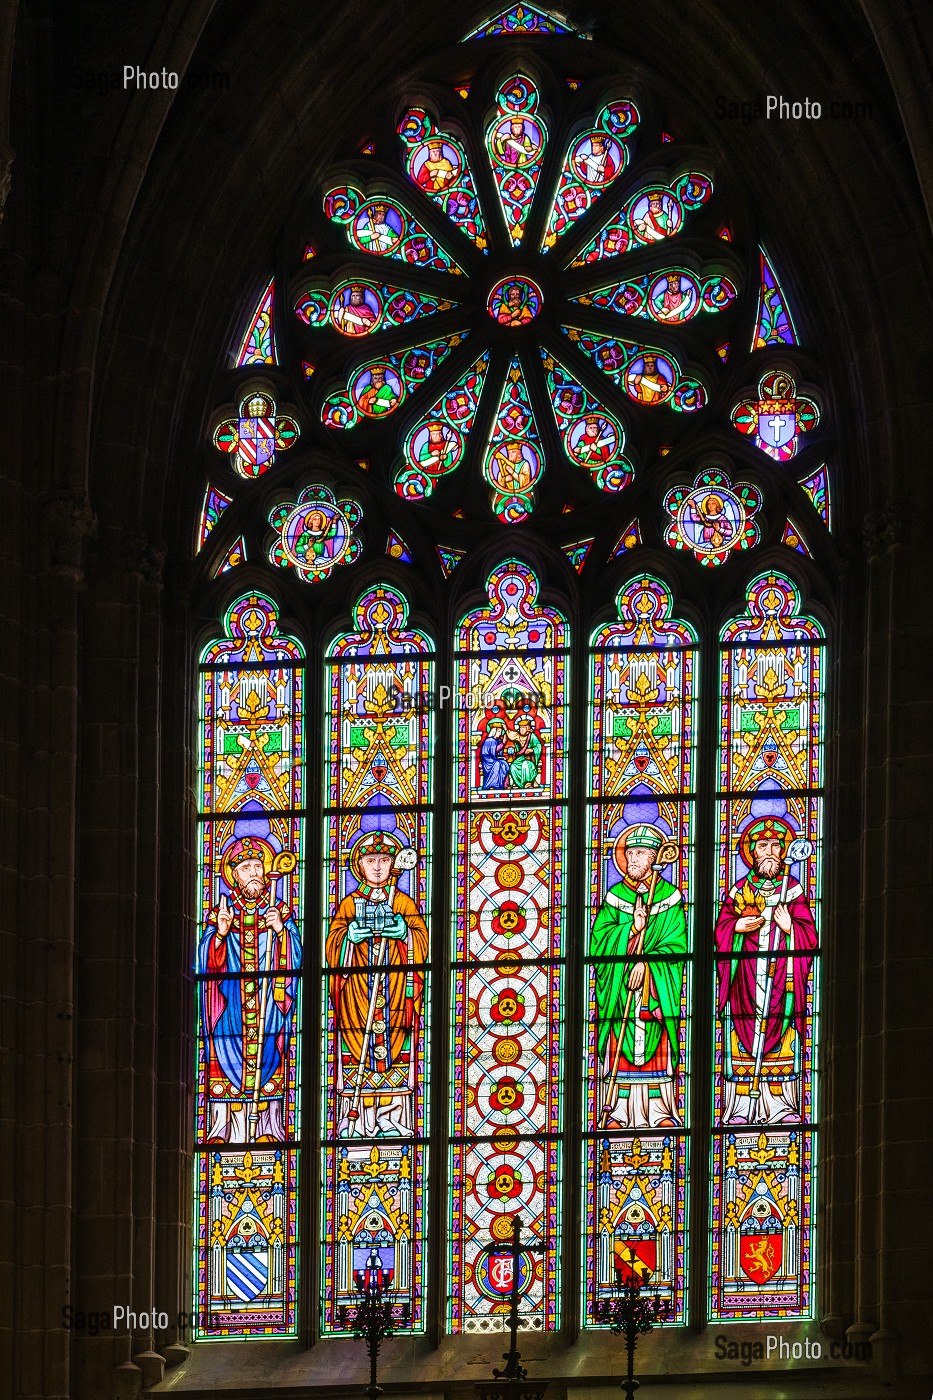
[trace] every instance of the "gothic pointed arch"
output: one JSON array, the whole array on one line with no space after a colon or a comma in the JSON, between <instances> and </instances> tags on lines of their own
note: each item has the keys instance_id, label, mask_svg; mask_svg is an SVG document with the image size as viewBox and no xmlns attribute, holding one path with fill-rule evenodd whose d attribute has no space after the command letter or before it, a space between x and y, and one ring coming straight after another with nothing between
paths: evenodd
<instances>
[{"instance_id":1,"label":"gothic pointed arch","mask_svg":"<svg viewBox=\"0 0 933 1400\"><path fill-rule=\"evenodd\" d=\"M311 642L299 661L263 630L235 663L205 662L217 696L199 717L203 762L223 775L205 818L198 915L214 961L198 967L201 1043L196 1187L202 1224L196 1299L200 1338L346 1334L358 1280L379 1274L401 1329L438 1335L502 1330L516 1279L523 1328L597 1328L599 1306L629 1280L650 1284L674 1325L814 1316L825 649L832 646L834 425L815 342L756 205L703 146L667 129L662 93L552 15L518 5L470 31L458 66L426 68L373 109L365 137L347 144L293 219L274 277L243 311L244 341L213 410L196 538L199 588L233 616L273 617L280 600ZM236 1229L247 1156L279 1204L275 1262L268 1228ZM515 1261L510 1240L520 1218L525 1246ZM580 1219L584 1238L568 1244L566 1222Z\"/></svg>"}]
</instances>

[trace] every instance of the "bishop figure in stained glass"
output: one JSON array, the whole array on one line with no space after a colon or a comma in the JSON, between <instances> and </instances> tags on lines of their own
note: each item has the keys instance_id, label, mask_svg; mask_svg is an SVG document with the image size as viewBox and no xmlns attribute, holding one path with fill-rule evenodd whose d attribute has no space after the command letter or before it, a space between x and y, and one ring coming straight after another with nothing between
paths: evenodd
<instances>
[{"instance_id":1,"label":"bishop figure in stained glass","mask_svg":"<svg viewBox=\"0 0 933 1400\"><path fill-rule=\"evenodd\" d=\"M230 895L223 893L210 913L199 948L199 971L207 975L201 986L203 1031L207 1044L207 1092L210 1110L209 1141L281 1141L286 1136L283 1112L287 1068L297 990L296 978L282 975L285 969L297 970L302 960L299 933L290 907L277 898L275 880L295 867L295 858L289 852L276 852L267 840L249 835L233 841L221 856L221 875Z\"/></svg>"},{"instance_id":2,"label":"bishop figure in stained glass","mask_svg":"<svg viewBox=\"0 0 933 1400\"><path fill-rule=\"evenodd\" d=\"M358 839L349 856L349 869L356 887L341 900L332 918L326 942L327 965L342 971L331 978L331 994L339 1046L337 1093L341 1096L337 1128L341 1137L410 1135L414 1127L413 1105L418 1041L421 1027L424 977L420 969L427 957L428 935L424 919L414 900L398 887L401 873L414 865L414 853L392 832L375 830Z\"/></svg>"},{"instance_id":3,"label":"bishop figure in stained glass","mask_svg":"<svg viewBox=\"0 0 933 1400\"><path fill-rule=\"evenodd\" d=\"M733 885L720 910L715 936L719 955L718 1007L723 1033L724 1121L728 1123L781 1123L801 1120L801 1090L811 956L818 943L812 912L799 881L791 879L787 858L793 831L785 819L773 815L750 822L739 839L739 852L749 871L747 878Z\"/></svg>"},{"instance_id":4,"label":"bishop figure in stained glass","mask_svg":"<svg viewBox=\"0 0 933 1400\"><path fill-rule=\"evenodd\" d=\"M680 890L660 875L660 868L676 854L676 848L657 827L646 823L626 828L614 843L613 860L624 879L609 889L594 922L591 938L591 956L604 960L595 964L597 1043L603 1087L599 1125L632 1128L679 1126L675 1078L679 1060L679 1029L687 938L686 918Z\"/></svg>"}]
</instances>

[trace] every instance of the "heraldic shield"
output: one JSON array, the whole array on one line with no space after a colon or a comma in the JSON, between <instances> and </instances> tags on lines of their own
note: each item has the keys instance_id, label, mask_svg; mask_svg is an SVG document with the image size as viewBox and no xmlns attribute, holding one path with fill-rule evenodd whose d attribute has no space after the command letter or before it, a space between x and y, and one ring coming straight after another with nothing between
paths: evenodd
<instances>
[{"instance_id":1,"label":"heraldic shield","mask_svg":"<svg viewBox=\"0 0 933 1400\"><path fill-rule=\"evenodd\" d=\"M504 1244L489 1248L483 1257L477 1262L476 1283L487 1296L500 1300L508 1299L512 1292L514 1275L514 1258L511 1246ZM520 1251L518 1262L518 1291L520 1295L526 1291L534 1275L534 1263L527 1253Z\"/></svg>"},{"instance_id":2,"label":"heraldic shield","mask_svg":"<svg viewBox=\"0 0 933 1400\"><path fill-rule=\"evenodd\" d=\"M769 1202L759 1199L754 1204L742 1223L740 1235L739 1258L742 1270L752 1282L760 1284L766 1283L779 1272L783 1261L783 1233L780 1219L774 1212Z\"/></svg>"},{"instance_id":3,"label":"heraldic shield","mask_svg":"<svg viewBox=\"0 0 933 1400\"><path fill-rule=\"evenodd\" d=\"M618 1285L633 1283L639 1286L649 1283L657 1268L657 1228L655 1219L640 1201L633 1201L626 1206L617 1223L613 1245L613 1265Z\"/></svg>"},{"instance_id":4,"label":"heraldic shield","mask_svg":"<svg viewBox=\"0 0 933 1400\"><path fill-rule=\"evenodd\" d=\"M633 1283L639 1286L649 1283L656 1270L657 1258L657 1239L653 1236L627 1240L616 1240L613 1251L613 1263L618 1284Z\"/></svg>"},{"instance_id":5,"label":"heraldic shield","mask_svg":"<svg viewBox=\"0 0 933 1400\"><path fill-rule=\"evenodd\" d=\"M227 1238L226 1253L226 1276L228 1291L243 1303L249 1303L267 1290L269 1279L269 1262L268 1241L251 1216L243 1216Z\"/></svg>"},{"instance_id":6,"label":"heraldic shield","mask_svg":"<svg viewBox=\"0 0 933 1400\"><path fill-rule=\"evenodd\" d=\"M797 411L779 411L772 405L763 405L758 413L757 430L762 442L770 448L781 448L792 442L797 432Z\"/></svg>"}]
</instances>

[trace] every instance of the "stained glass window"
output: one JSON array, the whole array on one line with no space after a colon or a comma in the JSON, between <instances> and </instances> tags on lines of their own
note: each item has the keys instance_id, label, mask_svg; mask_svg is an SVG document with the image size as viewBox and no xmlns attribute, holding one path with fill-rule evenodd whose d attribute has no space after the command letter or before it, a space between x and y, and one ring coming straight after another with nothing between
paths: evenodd
<instances>
[{"instance_id":1,"label":"stained glass window","mask_svg":"<svg viewBox=\"0 0 933 1400\"><path fill-rule=\"evenodd\" d=\"M303 931L304 821L298 814L304 805L304 657L298 642L281 633L272 599L256 592L240 596L225 615L225 637L204 650L200 669L199 868L199 937L196 953L197 1019L196 1192L198 1215L196 1335L215 1338L295 1335L297 1331L297 1200L301 1130L298 1089Z\"/></svg>"},{"instance_id":2,"label":"stained glass window","mask_svg":"<svg viewBox=\"0 0 933 1400\"><path fill-rule=\"evenodd\" d=\"M565 938L564 873L567 785L565 749L568 626L559 612L538 603L539 584L532 570L510 559L488 577L488 604L465 615L457 629L453 995L451 1114L451 1195L449 1278L460 1283L450 1293L450 1325L455 1332L504 1327L513 1283L511 1247L514 1216L522 1217L528 1249L519 1262L519 1310L526 1326L553 1328L557 1322L562 1191L562 1063Z\"/></svg>"},{"instance_id":3,"label":"stained glass window","mask_svg":"<svg viewBox=\"0 0 933 1400\"><path fill-rule=\"evenodd\" d=\"M590 667L589 854L585 1145L587 1200L584 1317L624 1282L649 1276L679 1322L685 1317L687 1135L690 1074L695 841L696 634L688 624L673 619L670 590L657 577L634 577L617 596L617 621L599 629L593 637Z\"/></svg>"},{"instance_id":4,"label":"stained glass window","mask_svg":"<svg viewBox=\"0 0 933 1400\"><path fill-rule=\"evenodd\" d=\"M197 550L201 549L205 544L210 533L218 522L222 513L231 503L231 499L212 485L208 485L205 492L198 528L197 541Z\"/></svg>"},{"instance_id":5,"label":"stained glass window","mask_svg":"<svg viewBox=\"0 0 933 1400\"><path fill-rule=\"evenodd\" d=\"M760 255L760 288L758 312L753 349L773 344L795 345L797 341L785 297L770 261L762 248Z\"/></svg>"},{"instance_id":6,"label":"stained glass window","mask_svg":"<svg viewBox=\"0 0 933 1400\"><path fill-rule=\"evenodd\" d=\"M467 39L496 37L502 35L568 35L574 32L562 18L524 1L506 8L468 34Z\"/></svg>"},{"instance_id":7,"label":"stained glass window","mask_svg":"<svg viewBox=\"0 0 933 1400\"><path fill-rule=\"evenodd\" d=\"M790 276L748 209L739 214L699 144L680 159L656 95L596 73L592 46L560 16L522 2L474 25L449 76L432 67L345 147L316 208L303 207L288 269L241 310L239 346L215 404L192 516L197 572L224 636L201 657L198 1014L197 1304L204 1337L344 1336L361 1280L385 1285L399 1329L438 1335L502 1330L515 1280L522 1328L595 1327L594 1309L636 1278L670 1304L669 1325L813 1316L824 662L838 561L831 532L837 487L829 396ZM509 1247L517 1218L524 1239L515 1279ZM302 979L312 991L299 1041Z\"/></svg>"},{"instance_id":8,"label":"stained glass window","mask_svg":"<svg viewBox=\"0 0 933 1400\"><path fill-rule=\"evenodd\" d=\"M260 297L246 324L234 362L238 368L250 365L267 364L275 364L277 359L273 322L274 292L274 280L270 280Z\"/></svg>"},{"instance_id":9,"label":"stained glass window","mask_svg":"<svg viewBox=\"0 0 933 1400\"><path fill-rule=\"evenodd\" d=\"M355 631L342 634L326 653L327 714L323 795L325 871L323 976L324 1066L322 1087L323 1275L321 1300L324 1331L347 1330L340 1310L358 1297L357 1281L373 1270L392 1279L395 1319L414 1330L423 1329L430 1016L430 936L428 926L432 887L433 715L425 699L433 690L433 646L424 634L407 628L408 603L396 589L378 585L361 596L354 612Z\"/></svg>"},{"instance_id":10,"label":"stained glass window","mask_svg":"<svg viewBox=\"0 0 933 1400\"><path fill-rule=\"evenodd\" d=\"M718 823L718 915L716 924L714 1133L712 1157L711 1316L716 1319L808 1316L813 1258L814 1147L817 1104L815 1081L823 815L823 629L801 611L799 590L787 576L768 572L750 582L746 612L722 632Z\"/></svg>"}]
</instances>

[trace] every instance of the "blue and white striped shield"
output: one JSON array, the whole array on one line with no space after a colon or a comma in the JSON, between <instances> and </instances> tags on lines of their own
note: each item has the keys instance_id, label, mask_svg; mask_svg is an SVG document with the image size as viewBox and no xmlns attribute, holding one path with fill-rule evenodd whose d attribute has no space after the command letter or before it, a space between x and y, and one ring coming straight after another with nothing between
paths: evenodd
<instances>
[{"instance_id":1,"label":"blue and white striped shield","mask_svg":"<svg viewBox=\"0 0 933 1400\"><path fill-rule=\"evenodd\" d=\"M226 1270L228 1291L244 1302L253 1302L268 1286L269 1272L268 1249L231 1252L227 1251Z\"/></svg>"}]
</instances>

